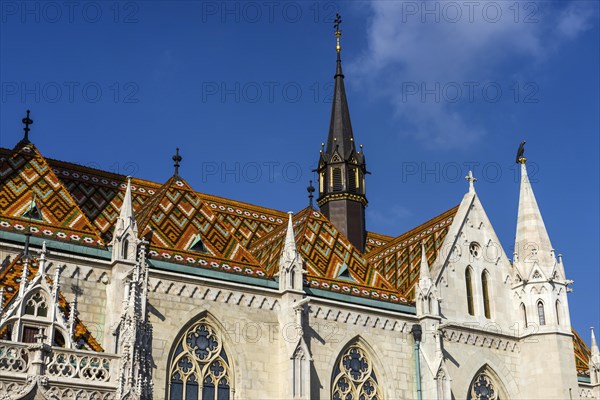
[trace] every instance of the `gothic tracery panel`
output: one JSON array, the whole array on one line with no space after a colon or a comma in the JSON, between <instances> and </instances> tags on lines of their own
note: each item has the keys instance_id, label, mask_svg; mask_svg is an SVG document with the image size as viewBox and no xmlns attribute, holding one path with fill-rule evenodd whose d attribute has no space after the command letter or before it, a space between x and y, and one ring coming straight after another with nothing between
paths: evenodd
<instances>
[{"instance_id":1,"label":"gothic tracery panel","mask_svg":"<svg viewBox=\"0 0 600 400\"><path fill-rule=\"evenodd\" d=\"M490 376L484 372L478 374L473 381L470 388L469 393L469 400L501 400L502 398L499 393L499 390Z\"/></svg>"},{"instance_id":2,"label":"gothic tracery panel","mask_svg":"<svg viewBox=\"0 0 600 400\"><path fill-rule=\"evenodd\" d=\"M176 345L169 371L169 400L229 400L232 387L232 375L228 357L224 349L221 337L204 317L187 329Z\"/></svg>"},{"instance_id":3,"label":"gothic tracery panel","mask_svg":"<svg viewBox=\"0 0 600 400\"><path fill-rule=\"evenodd\" d=\"M332 398L335 400L381 400L383 399L372 364L364 350L358 345L351 345L338 360L334 369L332 384Z\"/></svg>"}]
</instances>

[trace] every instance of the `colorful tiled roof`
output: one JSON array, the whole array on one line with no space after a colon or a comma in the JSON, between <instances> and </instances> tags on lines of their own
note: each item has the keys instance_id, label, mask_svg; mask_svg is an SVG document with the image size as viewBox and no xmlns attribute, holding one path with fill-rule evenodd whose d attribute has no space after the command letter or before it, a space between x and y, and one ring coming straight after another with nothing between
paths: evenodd
<instances>
[{"instance_id":1,"label":"colorful tiled roof","mask_svg":"<svg viewBox=\"0 0 600 400\"><path fill-rule=\"evenodd\" d=\"M20 283L23 271L23 263L21 257L17 256L10 263L0 269L0 287L4 287L4 300L3 309L6 310L19 291ZM82 321L77 316L75 319L75 342L83 343L88 349L99 352L105 351ZM68 320L71 310L70 306L63 294L59 291L59 308L63 315ZM32 280L38 272L38 264L37 259L33 258L29 264L29 270L28 281ZM52 286L52 279L47 277L48 283Z\"/></svg>"},{"instance_id":2,"label":"colorful tiled roof","mask_svg":"<svg viewBox=\"0 0 600 400\"><path fill-rule=\"evenodd\" d=\"M372 232L367 232L367 236L365 250L365 254L368 256L369 253L383 246L390 241L394 239L394 237L376 233Z\"/></svg>"},{"instance_id":3,"label":"colorful tiled roof","mask_svg":"<svg viewBox=\"0 0 600 400\"><path fill-rule=\"evenodd\" d=\"M118 217L126 187L126 176L89 167L52 159L46 159L56 175L60 179L89 219L100 233L104 243L109 243L112 238L112 232L115 222ZM239 243L248 248L254 241L263 237L276 227L282 225L285 221L287 214L283 212L198 192L195 192L211 209L223 223L229 226ZM132 178L132 191L134 212L138 212L142 205L159 191L162 185L154 182L136 178ZM0 148L0 157L8 155L10 150Z\"/></svg>"},{"instance_id":4,"label":"colorful tiled roof","mask_svg":"<svg viewBox=\"0 0 600 400\"><path fill-rule=\"evenodd\" d=\"M306 263L305 267L310 277L337 279L347 270L350 276L357 284L379 288L394 289L380 274L369 267L363 255L317 210L310 208L306 208L293 217L293 222L297 246ZM251 250L258 260L267 270L271 276L277 271L279 259L282 252L287 227L283 226L278 228L257 243Z\"/></svg>"},{"instance_id":5,"label":"colorful tiled roof","mask_svg":"<svg viewBox=\"0 0 600 400\"><path fill-rule=\"evenodd\" d=\"M589 360L591 356L591 350L585 343L574 329L572 330L573 336L573 343L575 356L575 360L577 372L578 376L589 376Z\"/></svg>"},{"instance_id":6,"label":"colorful tiled roof","mask_svg":"<svg viewBox=\"0 0 600 400\"><path fill-rule=\"evenodd\" d=\"M11 230L22 233L28 226L33 235L50 238L55 240L75 242L82 245L93 246L105 246L97 231L49 165L33 144L19 143L12 152L5 156L0 164L0 227L4 230ZM41 220L28 218L24 216L30 208L35 198L35 204L41 214Z\"/></svg>"},{"instance_id":7,"label":"colorful tiled roof","mask_svg":"<svg viewBox=\"0 0 600 400\"><path fill-rule=\"evenodd\" d=\"M190 187L181 177L172 177L163 186L152 199L144 204L136 217L141 234L150 242L150 248L185 250L189 249L197 235L200 234L206 248L211 255L239 262L256 264L256 260L237 240L229 226L224 224L213 212L211 208Z\"/></svg>"},{"instance_id":8,"label":"colorful tiled roof","mask_svg":"<svg viewBox=\"0 0 600 400\"><path fill-rule=\"evenodd\" d=\"M196 192L182 178L172 178L164 184L133 178L132 183L133 206L141 235L150 241L149 252L151 259L271 279L277 271L285 234L287 213L279 211ZM307 263L309 286L317 282L324 287L333 281L360 286L363 294L365 287L390 291L387 298L412 299L412 286L418 277L419 242L425 239L431 264L454 216L456 208L396 238L371 232L367 236L367 254L361 254L318 210L306 209L294 216L294 224L298 246ZM112 238L112 232L122 204L126 186L126 176L62 161L44 159L31 144L38 163L46 166L47 175L53 177L83 216L88 223L87 229L97 232L96 245L104 247ZM190 246L199 232L206 247L207 253L190 251ZM9 165L15 151L0 149L0 157ZM23 166L22 162L13 168L13 174L18 175ZM69 232L68 237L77 237L77 233ZM22 221L18 229L24 230L25 225ZM0 192L7 190L3 183ZM349 294L357 294L351 288ZM6 222L0 228L8 227Z\"/></svg>"},{"instance_id":9,"label":"colorful tiled roof","mask_svg":"<svg viewBox=\"0 0 600 400\"><path fill-rule=\"evenodd\" d=\"M419 226L395 238L367 255L369 263L374 270L382 274L386 280L392 284L395 289L409 299L414 299L414 286L419 278L421 251L420 245L424 241L429 265L431 266L438 255L449 228L458 210L458 205Z\"/></svg>"}]
</instances>

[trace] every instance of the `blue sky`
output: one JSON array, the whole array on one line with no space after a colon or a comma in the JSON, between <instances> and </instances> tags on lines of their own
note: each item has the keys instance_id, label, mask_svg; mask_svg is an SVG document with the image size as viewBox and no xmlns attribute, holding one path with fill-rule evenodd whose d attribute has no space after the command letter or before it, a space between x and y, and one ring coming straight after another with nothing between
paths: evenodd
<instances>
[{"instance_id":1,"label":"blue sky","mask_svg":"<svg viewBox=\"0 0 600 400\"><path fill-rule=\"evenodd\" d=\"M468 187L463 178L471 167L479 180L475 187L508 255L512 254L517 212L518 180L514 156L520 140L527 140L526 153L535 191L554 247L563 254L567 275L576 282L569 300L573 325L589 343L589 325L600 326L599 187L599 11L597 2L477 2L471 7L462 2L196 2L188 1L92 2L16 2L3 0L0 4L0 146L12 148L22 135L20 120L28 107L33 111L32 140L46 156L163 182L173 173L171 157L178 146L184 158L180 173L196 190L274 208L297 211L307 205L306 188L328 130L335 57L332 18L337 9L343 14L342 58L355 137L364 147L369 170L367 229L395 236L458 204Z\"/></svg>"}]
</instances>

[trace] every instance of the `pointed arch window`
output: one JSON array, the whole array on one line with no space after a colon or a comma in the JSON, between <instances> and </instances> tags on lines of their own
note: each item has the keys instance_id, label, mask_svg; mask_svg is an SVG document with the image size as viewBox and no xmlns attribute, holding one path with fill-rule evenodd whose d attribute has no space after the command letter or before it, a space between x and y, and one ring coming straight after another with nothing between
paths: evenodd
<instances>
[{"instance_id":1,"label":"pointed arch window","mask_svg":"<svg viewBox=\"0 0 600 400\"><path fill-rule=\"evenodd\" d=\"M354 344L346 349L335 365L332 378L332 394L331 398L335 400L382 400L383 398L372 364L364 350L358 344Z\"/></svg>"},{"instance_id":2,"label":"pointed arch window","mask_svg":"<svg viewBox=\"0 0 600 400\"><path fill-rule=\"evenodd\" d=\"M470 267L467 267L465 274L466 287L467 303L468 312L470 315L474 315L473 293L472 286L472 272Z\"/></svg>"},{"instance_id":3,"label":"pointed arch window","mask_svg":"<svg viewBox=\"0 0 600 400\"><path fill-rule=\"evenodd\" d=\"M124 259L127 259L128 255L129 247L129 242L128 238L127 238L123 240L122 251L122 255L120 256Z\"/></svg>"},{"instance_id":4,"label":"pointed arch window","mask_svg":"<svg viewBox=\"0 0 600 400\"><path fill-rule=\"evenodd\" d=\"M558 300L557 299L555 305L556 319L557 325L560 325L561 323L561 312L560 301Z\"/></svg>"},{"instance_id":5,"label":"pointed arch window","mask_svg":"<svg viewBox=\"0 0 600 400\"><path fill-rule=\"evenodd\" d=\"M332 169L332 187L333 191L342 191L342 173L341 168L337 167Z\"/></svg>"},{"instance_id":6,"label":"pointed arch window","mask_svg":"<svg viewBox=\"0 0 600 400\"><path fill-rule=\"evenodd\" d=\"M493 380L489 375L484 372L477 375L473 381L470 388L468 398L470 400L501 400L502 398L499 393L498 389L495 384Z\"/></svg>"},{"instance_id":7,"label":"pointed arch window","mask_svg":"<svg viewBox=\"0 0 600 400\"><path fill-rule=\"evenodd\" d=\"M546 324L545 315L544 305L542 301L540 299L537 304L537 306L539 322L540 325L544 325Z\"/></svg>"},{"instance_id":8,"label":"pointed arch window","mask_svg":"<svg viewBox=\"0 0 600 400\"><path fill-rule=\"evenodd\" d=\"M28 315L36 316L41 317L47 317L48 308L46 300L44 296L39 292L37 292L29 298L25 304L25 308L24 313Z\"/></svg>"},{"instance_id":9,"label":"pointed arch window","mask_svg":"<svg viewBox=\"0 0 600 400\"><path fill-rule=\"evenodd\" d=\"M168 400L230 400L232 391L232 374L228 357L223 347L222 338L209 323L206 318L202 318L186 330L177 343L170 365L169 374L169 387Z\"/></svg>"},{"instance_id":10,"label":"pointed arch window","mask_svg":"<svg viewBox=\"0 0 600 400\"><path fill-rule=\"evenodd\" d=\"M488 279L488 275L487 271L484 271L481 276L482 286L482 291L484 310L484 314L487 319L491 319L490 305L489 296Z\"/></svg>"},{"instance_id":11,"label":"pointed arch window","mask_svg":"<svg viewBox=\"0 0 600 400\"><path fill-rule=\"evenodd\" d=\"M526 329L528 324L526 307L525 307L524 303L521 303L520 308L523 321L524 327L524 329Z\"/></svg>"}]
</instances>

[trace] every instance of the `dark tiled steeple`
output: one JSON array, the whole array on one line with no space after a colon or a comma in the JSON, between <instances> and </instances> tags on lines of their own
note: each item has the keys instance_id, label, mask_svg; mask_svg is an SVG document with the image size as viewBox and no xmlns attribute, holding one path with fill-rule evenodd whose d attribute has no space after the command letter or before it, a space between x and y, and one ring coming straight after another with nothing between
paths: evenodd
<instances>
[{"instance_id":1,"label":"dark tiled steeple","mask_svg":"<svg viewBox=\"0 0 600 400\"><path fill-rule=\"evenodd\" d=\"M356 148L345 90L341 61L340 28L341 18L337 14L335 24L335 29L337 57L332 109L327 143L327 147L322 148L317 171L319 175L319 197L317 202L322 212L333 224L336 228L342 232L357 249L364 253L366 236L365 217L365 208L367 203L364 177L367 173L364 155L361 150Z\"/></svg>"}]
</instances>

